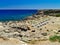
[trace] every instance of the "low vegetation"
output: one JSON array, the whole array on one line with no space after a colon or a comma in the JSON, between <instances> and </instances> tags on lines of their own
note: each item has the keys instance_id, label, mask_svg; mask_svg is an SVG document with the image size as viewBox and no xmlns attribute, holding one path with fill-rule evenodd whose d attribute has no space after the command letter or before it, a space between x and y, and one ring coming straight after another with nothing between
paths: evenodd
<instances>
[{"instance_id":1,"label":"low vegetation","mask_svg":"<svg viewBox=\"0 0 60 45\"><path fill-rule=\"evenodd\" d=\"M54 16L59 17L60 17L60 14L58 14Z\"/></svg>"},{"instance_id":2,"label":"low vegetation","mask_svg":"<svg viewBox=\"0 0 60 45\"><path fill-rule=\"evenodd\" d=\"M60 43L60 36L55 35L53 36L52 36L48 39L51 41L56 42L54 41L59 41Z\"/></svg>"}]
</instances>

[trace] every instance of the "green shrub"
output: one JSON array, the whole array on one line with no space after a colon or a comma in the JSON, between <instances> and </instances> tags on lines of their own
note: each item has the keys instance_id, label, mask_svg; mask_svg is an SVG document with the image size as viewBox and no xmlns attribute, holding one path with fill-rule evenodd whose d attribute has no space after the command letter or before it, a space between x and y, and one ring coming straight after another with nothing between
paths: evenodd
<instances>
[{"instance_id":1,"label":"green shrub","mask_svg":"<svg viewBox=\"0 0 60 45\"><path fill-rule=\"evenodd\" d=\"M55 41L59 41L60 43L60 36L54 35L55 36L51 36L49 39L49 40L54 42Z\"/></svg>"},{"instance_id":2,"label":"green shrub","mask_svg":"<svg viewBox=\"0 0 60 45\"><path fill-rule=\"evenodd\" d=\"M60 14L58 14L54 16L59 17L60 17Z\"/></svg>"},{"instance_id":3,"label":"green shrub","mask_svg":"<svg viewBox=\"0 0 60 45\"><path fill-rule=\"evenodd\" d=\"M58 40L60 43L60 36L58 36Z\"/></svg>"},{"instance_id":4,"label":"green shrub","mask_svg":"<svg viewBox=\"0 0 60 45\"><path fill-rule=\"evenodd\" d=\"M52 36L48 39L51 41L56 41L57 37L58 36Z\"/></svg>"}]
</instances>

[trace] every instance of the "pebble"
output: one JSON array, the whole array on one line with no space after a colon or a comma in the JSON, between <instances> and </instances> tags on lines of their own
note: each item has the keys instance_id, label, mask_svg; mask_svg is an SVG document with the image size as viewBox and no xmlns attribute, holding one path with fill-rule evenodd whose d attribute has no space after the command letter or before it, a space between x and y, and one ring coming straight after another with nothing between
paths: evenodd
<instances>
[{"instance_id":1,"label":"pebble","mask_svg":"<svg viewBox=\"0 0 60 45\"><path fill-rule=\"evenodd\" d=\"M33 32L35 32L35 30L30 31Z\"/></svg>"},{"instance_id":2,"label":"pebble","mask_svg":"<svg viewBox=\"0 0 60 45\"><path fill-rule=\"evenodd\" d=\"M47 33L40 33L44 36L47 36Z\"/></svg>"}]
</instances>

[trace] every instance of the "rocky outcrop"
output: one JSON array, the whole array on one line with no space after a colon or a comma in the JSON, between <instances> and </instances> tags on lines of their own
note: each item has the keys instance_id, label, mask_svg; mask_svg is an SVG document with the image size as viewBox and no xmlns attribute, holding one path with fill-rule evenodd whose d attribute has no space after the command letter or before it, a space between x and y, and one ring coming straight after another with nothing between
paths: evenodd
<instances>
[{"instance_id":1,"label":"rocky outcrop","mask_svg":"<svg viewBox=\"0 0 60 45\"><path fill-rule=\"evenodd\" d=\"M59 35L60 35L59 31L60 33L60 27L59 29L60 25L60 16L59 18L50 16L43 16L43 17L39 15L36 16L36 14L33 19L34 20L30 19L23 21L14 21L4 22L0 22L0 38L3 38L3 40L10 40L12 37L12 39L16 39L20 41L22 41L26 43L34 43L36 41L44 41L48 40L51 35L56 35L54 34ZM57 23L58 23L58 24L57 25ZM52 27L53 27L53 28L52 29Z\"/></svg>"}]
</instances>

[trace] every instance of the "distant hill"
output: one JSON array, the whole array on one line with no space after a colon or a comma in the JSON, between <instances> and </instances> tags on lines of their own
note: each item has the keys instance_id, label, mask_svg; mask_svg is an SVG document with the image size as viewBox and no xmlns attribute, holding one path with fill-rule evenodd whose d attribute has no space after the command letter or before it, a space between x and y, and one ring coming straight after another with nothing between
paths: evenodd
<instances>
[{"instance_id":1,"label":"distant hill","mask_svg":"<svg viewBox=\"0 0 60 45\"><path fill-rule=\"evenodd\" d=\"M37 14L35 15L55 15L60 14L60 9L46 9L44 10L38 10Z\"/></svg>"}]
</instances>

